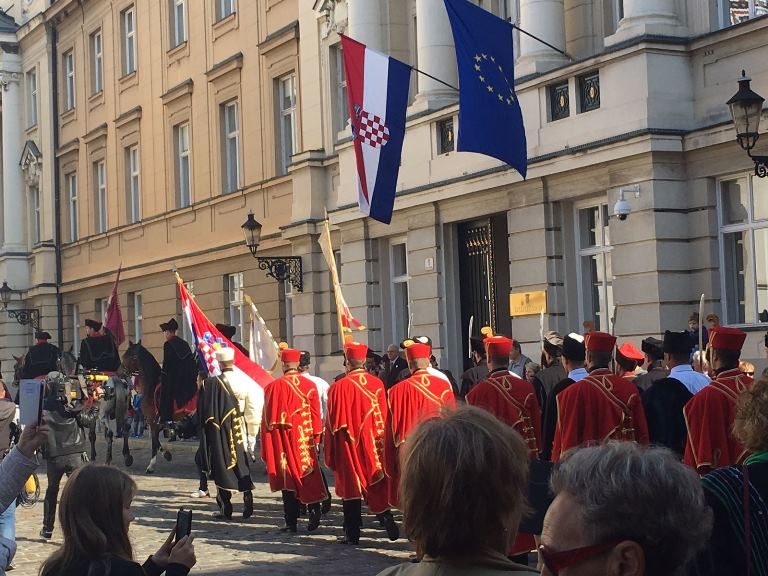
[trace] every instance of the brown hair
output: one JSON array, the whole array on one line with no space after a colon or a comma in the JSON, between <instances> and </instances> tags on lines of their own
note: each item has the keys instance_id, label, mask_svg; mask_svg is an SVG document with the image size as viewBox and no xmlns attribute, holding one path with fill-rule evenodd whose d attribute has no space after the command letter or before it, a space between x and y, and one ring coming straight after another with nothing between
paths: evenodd
<instances>
[{"instance_id":1,"label":"brown hair","mask_svg":"<svg viewBox=\"0 0 768 576\"><path fill-rule=\"evenodd\" d=\"M52 576L66 572L76 566L108 561L109 555L133 561L133 552L123 514L136 493L136 484L127 474L112 466L90 464L75 471L64 486L59 511L59 516L64 538L63 545L49 556L40 569L39 576Z\"/></svg>"},{"instance_id":2,"label":"brown hair","mask_svg":"<svg viewBox=\"0 0 768 576\"><path fill-rule=\"evenodd\" d=\"M416 543L418 549L430 556L454 559L465 557L490 549L505 553L507 545L514 537L525 506L528 472L528 451L523 440L516 432L482 409L468 406L451 413L445 413L444 418L429 420L421 424L407 442L400 487L401 501L407 535Z\"/></svg>"},{"instance_id":3,"label":"brown hair","mask_svg":"<svg viewBox=\"0 0 768 576\"><path fill-rule=\"evenodd\" d=\"M764 376L754 382L753 386L741 394L738 400L738 406L734 423L734 434L744 445L749 450L755 452L768 451L768 376Z\"/></svg>"}]
</instances>

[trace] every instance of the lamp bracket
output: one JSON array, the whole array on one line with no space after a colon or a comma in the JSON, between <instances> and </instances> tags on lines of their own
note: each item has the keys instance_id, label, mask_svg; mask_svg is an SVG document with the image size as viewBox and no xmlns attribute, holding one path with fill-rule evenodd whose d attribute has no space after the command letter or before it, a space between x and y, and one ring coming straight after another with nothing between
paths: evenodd
<instances>
[{"instance_id":1,"label":"lamp bracket","mask_svg":"<svg viewBox=\"0 0 768 576\"><path fill-rule=\"evenodd\" d=\"M259 268L261 270L267 271L267 276L271 277L278 281L283 282L287 281L295 288L297 292L303 292L302 267L302 261L301 257L289 256L291 257L257 257Z\"/></svg>"},{"instance_id":2,"label":"lamp bracket","mask_svg":"<svg viewBox=\"0 0 768 576\"><path fill-rule=\"evenodd\" d=\"M11 309L5 308L10 318L16 320L21 325L31 325L36 331L39 327L39 309Z\"/></svg>"},{"instance_id":3,"label":"lamp bracket","mask_svg":"<svg viewBox=\"0 0 768 576\"><path fill-rule=\"evenodd\" d=\"M752 155L750 152L749 157L754 161L755 167L755 176L762 178L768 177L768 156L764 156Z\"/></svg>"}]
</instances>

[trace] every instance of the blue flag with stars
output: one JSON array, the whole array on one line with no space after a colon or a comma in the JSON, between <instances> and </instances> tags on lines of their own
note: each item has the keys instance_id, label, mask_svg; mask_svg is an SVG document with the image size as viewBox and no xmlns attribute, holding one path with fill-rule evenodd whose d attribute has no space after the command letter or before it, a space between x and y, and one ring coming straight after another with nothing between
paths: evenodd
<instances>
[{"instance_id":1,"label":"blue flag with stars","mask_svg":"<svg viewBox=\"0 0 768 576\"><path fill-rule=\"evenodd\" d=\"M457 150L480 153L499 159L515 169L525 178L527 171L527 145L521 109L514 90L513 26L467 0L444 0L452 28L458 64L460 94L459 99L459 124Z\"/></svg>"}]
</instances>

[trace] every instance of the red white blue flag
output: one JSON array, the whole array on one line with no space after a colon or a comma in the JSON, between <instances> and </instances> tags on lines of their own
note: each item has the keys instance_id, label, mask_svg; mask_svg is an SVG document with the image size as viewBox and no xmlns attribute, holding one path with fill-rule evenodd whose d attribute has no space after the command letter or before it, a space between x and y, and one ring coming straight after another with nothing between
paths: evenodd
<instances>
[{"instance_id":1,"label":"red white blue flag","mask_svg":"<svg viewBox=\"0 0 768 576\"><path fill-rule=\"evenodd\" d=\"M213 376L221 374L219 365L215 357L216 349L230 346L224 337L205 315L189 293L181 277L177 274L178 288L184 315L195 341L195 348L201 361L207 368L209 375ZM263 388L274 379L267 371L234 346L235 357L234 370L243 374Z\"/></svg>"},{"instance_id":2,"label":"red white blue flag","mask_svg":"<svg viewBox=\"0 0 768 576\"><path fill-rule=\"evenodd\" d=\"M358 177L358 201L361 212L370 217L386 224L390 223L394 204L396 188L404 139L411 67L399 61L369 49L365 45L342 35L342 45L347 86L349 113L352 130Z\"/></svg>"}]
</instances>

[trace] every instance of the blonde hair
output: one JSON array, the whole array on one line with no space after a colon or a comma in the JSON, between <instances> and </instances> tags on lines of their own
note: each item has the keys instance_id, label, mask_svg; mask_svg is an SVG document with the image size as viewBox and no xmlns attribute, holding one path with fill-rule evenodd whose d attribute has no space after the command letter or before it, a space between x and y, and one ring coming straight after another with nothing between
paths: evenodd
<instances>
[{"instance_id":1,"label":"blonde hair","mask_svg":"<svg viewBox=\"0 0 768 576\"><path fill-rule=\"evenodd\" d=\"M506 552L506 546L514 537L525 507L528 473L528 451L523 440L516 432L482 409L468 406L451 413L443 413L444 417L423 422L407 441L400 486L401 502L407 535L416 543L417 549L432 557L453 558L466 557L488 549Z\"/></svg>"},{"instance_id":2,"label":"blonde hair","mask_svg":"<svg viewBox=\"0 0 768 576\"><path fill-rule=\"evenodd\" d=\"M764 376L754 382L753 386L740 395L737 402L737 410L734 423L734 434L744 445L749 450L755 452L768 451L768 376Z\"/></svg>"},{"instance_id":3,"label":"blonde hair","mask_svg":"<svg viewBox=\"0 0 768 576\"><path fill-rule=\"evenodd\" d=\"M739 364L739 370L745 374L752 375L755 373L755 369L754 364L743 359Z\"/></svg>"}]
</instances>

